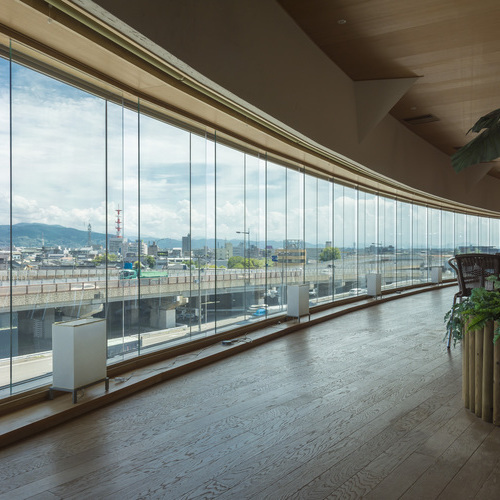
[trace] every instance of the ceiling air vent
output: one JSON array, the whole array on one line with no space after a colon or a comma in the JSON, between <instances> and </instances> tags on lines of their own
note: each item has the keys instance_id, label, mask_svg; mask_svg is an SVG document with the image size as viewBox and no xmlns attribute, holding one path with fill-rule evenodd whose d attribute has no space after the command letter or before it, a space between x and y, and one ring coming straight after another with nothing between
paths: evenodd
<instances>
[{"instance_id":1,"label":"ceiling air vent","mask_svg":"<svg viewBox=\"0 0 500 500\"><path fill-rule=\"evenodd\" d=\"M403 119L404 122L411 125L416 125L439 121L439 118L431 114L425 114L427 115L423 115L415 117Z\"/></svg>"}]
</instances>

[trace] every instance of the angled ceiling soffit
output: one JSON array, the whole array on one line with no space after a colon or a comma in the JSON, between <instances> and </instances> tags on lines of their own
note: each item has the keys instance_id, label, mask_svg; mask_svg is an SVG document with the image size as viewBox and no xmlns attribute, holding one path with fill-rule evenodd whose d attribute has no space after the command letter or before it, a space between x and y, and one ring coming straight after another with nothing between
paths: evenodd
<instances>
[{"instance_id":1,"label":"angled ceiling soffit","mask_svg":"<svg viewBox=\"0 0 500 500\"><path fill-rule=\"evenodd\" d=\"M418 79L418 77L412 77L410 78L403 78L361 81L354 81L353 83L356 105L358 137L360 143L366 136L388 113Z\"/></svg>"}]
</instances>

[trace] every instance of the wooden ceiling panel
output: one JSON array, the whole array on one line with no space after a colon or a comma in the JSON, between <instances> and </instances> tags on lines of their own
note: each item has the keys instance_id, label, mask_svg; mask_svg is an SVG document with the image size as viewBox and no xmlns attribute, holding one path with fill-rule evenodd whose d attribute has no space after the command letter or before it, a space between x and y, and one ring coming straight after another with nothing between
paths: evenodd
<instances>
[{"instance_id":1,"label":"wooden ceiling panel","mask_svg":"<svg viewBox=\"0 0 500 500\"><path fill-rule=\"evenodd\" d=\"M314 43L354 81L419 76L419 80L393 108L390 113L399 120L429 114L435 115L440 121L418 125L407 125L412 131L447 154L452 154L457 146L464 145L471 137L465 134L479 117L500 106L500 31L497 26L500 15L500 2L496 0L421 0L415 3L395 0L277 0ZM345 24L339 24L338 20L345 20Z\"/></svg>"}]
</instances>

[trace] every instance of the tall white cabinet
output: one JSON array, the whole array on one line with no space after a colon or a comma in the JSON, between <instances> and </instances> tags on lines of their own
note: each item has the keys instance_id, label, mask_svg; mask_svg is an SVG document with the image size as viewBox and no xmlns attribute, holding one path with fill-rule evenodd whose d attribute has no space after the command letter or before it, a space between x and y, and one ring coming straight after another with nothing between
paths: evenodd
<instances>
[{"instance_id":1,"label":"tall white cabinet","mask_svg":"<svg viewBox=\"0 0 500 500\"><path fill-rule=\"evenodd\" d=\"M287 315L293 317L297 317L300 321L300 317L307 315L310 315L309 308L309 292L310 286L308 282L304 284L296 285L289 285L287 288L287 295L288 299L287 306Z\"/></svg>"},{"instance_id":2,"label":"tall white cabinet","mask_svg":"<svg viewBox=\"0 0 500 500\"><path fill-rule=\"evenodd\" d=\"M107 356L106 331L106 319L85 318L66 322L53 323L52 331L53 353L53 385L49 393L52 398L52 390L68 391L73 393L73 402L76 403L77 395L77 390L101 381L105 381L107 391L109 387L109 380L107 376L106 360Z\"/></svg>"}]
</instances>

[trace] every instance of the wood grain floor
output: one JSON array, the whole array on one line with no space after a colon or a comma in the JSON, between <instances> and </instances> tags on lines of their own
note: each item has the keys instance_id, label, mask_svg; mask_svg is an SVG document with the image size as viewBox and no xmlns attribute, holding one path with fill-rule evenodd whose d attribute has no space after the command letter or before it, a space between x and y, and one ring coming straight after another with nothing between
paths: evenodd
<instances>
[{"instance_id":1,"label":"wood grain floor","mask_svg":"<svg viewBox=\"0 0 500 500\"><path fill-rule=\"evenodd\" d=\"M453 287L416 295L362 310L294 333L174 379L0 451L0 499L206 499L293 499L354 498L455 499L470 498L491 499L500 498L500 428L487 424L463 408L461 400L461 348L447 350L443 340L443 315L452 302Z\"/></svg>"}]
</instances>

